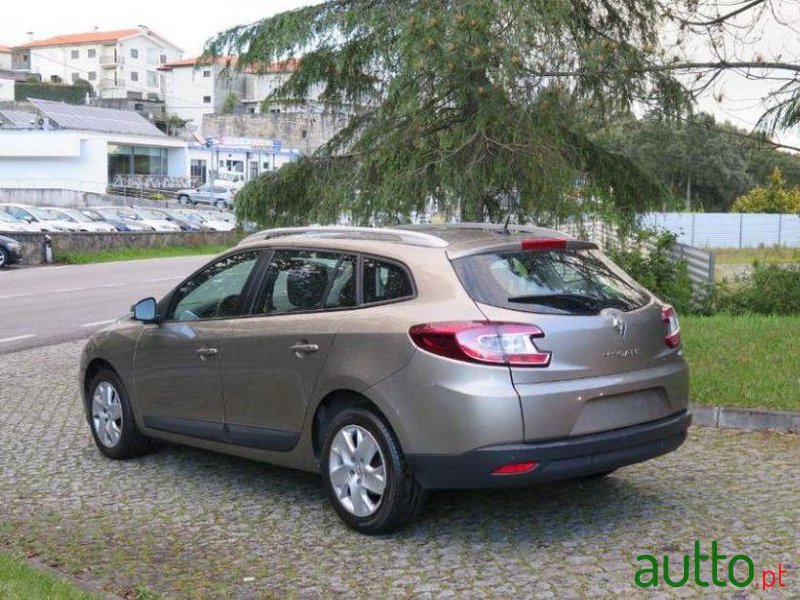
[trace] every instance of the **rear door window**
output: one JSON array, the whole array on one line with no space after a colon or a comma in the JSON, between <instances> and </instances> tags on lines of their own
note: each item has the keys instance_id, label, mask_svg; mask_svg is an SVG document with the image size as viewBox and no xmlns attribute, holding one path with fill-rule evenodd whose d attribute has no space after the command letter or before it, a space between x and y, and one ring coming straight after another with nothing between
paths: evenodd
<instances>
[{"instance_id":1,"label":"rear door window","mask_svg":"<svg viewBox=\"0 0 800 600\"><path fill-rule=\"evenodd\" d=\"M259 294L256 300L255 314L283 314L295 312L351 307L356 305L356 272L357 260L355 256L323 251L295 250L278 250L272 257Z\"/></svg>"},{"instance_id":2,"label":"rear door window","mask_svg":"<svg viewBox=\"0 0 800 600\"><path fill-rule=\"evenodd\" d=\"M530 250L522 251L495 252L470 256L452 261L463 286L473 299L486 304L528 312L563 314L596 314L605 309L628 311L642 307L650 301L650 295L626 274L596 250Z\"/></svg>"}]
</instances>

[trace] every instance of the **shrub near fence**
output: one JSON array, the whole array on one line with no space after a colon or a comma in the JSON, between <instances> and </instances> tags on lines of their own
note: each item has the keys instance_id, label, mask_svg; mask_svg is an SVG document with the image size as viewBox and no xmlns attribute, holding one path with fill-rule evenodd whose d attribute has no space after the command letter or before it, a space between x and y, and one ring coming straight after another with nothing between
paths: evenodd
<instances>
[{"instance_id":1,"label":"shrub near fence","mask_svg":"<svg viewBox=\"0 0 800 600\"><path fill-rule=\"evenodd\" d=\"M685 263L688 276L695 291L699 293L704 292L710 284L714 283L715 273L715 260L714 253L675 241L660 250L675 262ZM570 224L559 228L571 235L585 238L598 244L600 248L606 251L619 249L620 241L614 228L601 221L589 221L580 225ZM656 249L657 243L652 235L643 238L629 241L635 245L638 252L646 254Z\"/></svg>"}]
</instances>

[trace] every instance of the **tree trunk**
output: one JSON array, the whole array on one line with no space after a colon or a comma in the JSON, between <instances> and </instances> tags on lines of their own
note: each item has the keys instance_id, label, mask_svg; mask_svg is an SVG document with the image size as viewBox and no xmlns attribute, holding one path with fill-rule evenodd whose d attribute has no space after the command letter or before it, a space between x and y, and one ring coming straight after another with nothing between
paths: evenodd
<instances>
[{"instance_id":1,"label":"tree trunk","mask_svg":"<svg viewBox=\"0 0 800 600\"><path fill-rule=\"evenodd\" d=\"M691 173L687 174L686 193L686 210L690 213L692 209L691 194Z\"/></svg>"}]
</instances>

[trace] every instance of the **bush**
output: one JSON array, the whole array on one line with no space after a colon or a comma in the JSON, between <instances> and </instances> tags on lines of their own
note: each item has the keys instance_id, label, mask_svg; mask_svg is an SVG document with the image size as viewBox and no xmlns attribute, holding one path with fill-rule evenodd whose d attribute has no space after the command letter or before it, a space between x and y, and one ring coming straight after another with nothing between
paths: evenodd
<instances>
[{"instance_id":1,"label":"bush","mask_svg":"<svg viewBox=\"0 0 800 600\"><path fill-rule=\"evenodd\" d=\"M55 84L40 82L18 82L15 87L15 100L19 102L27 101L30 98L34 98L55 101L59 101L71 104L80 105L85 104L87 91L85 87L80 85L71 85Z\"/></svg>"},{"instance_id":2,"label":"bush","mask_svg":"<svg viewBox=\"0 0 800 600\"><path fill-rule=\"evenodd\" d=\"M770 185L766 187L756 187L746 194L735 201L732 207L732 212L749 213L771 213L775 214L800 213L800 187L788 188L780 170L777 166L770 177Z\"/></svg>"},{"instance_id":3,"label":"bush","mask_svg":"<svg viewBox=\"0 0 800 600\"><path fill-rule=\"evenodd\" d=\"M154 201L164 201L167 199L165 195L157 192L158 193L152 193L148 195L148 199Z\"/></svg>"},{"instance_id":4,"label":"bush","mask_svg":"<svg viewBox=\"0 0 800 600\"><path fill-rule=\"evenodd\" d=\"M610 245L605 249L609 256L638 282L664 301L673 305L678 312L694 312L692 283L689 277L686 261L676 260L670 253L676 242L676 235L668 232L659 232L647 229L637 230L632 240Z\"/></svg>"},{"instance_id":5,"label":"bush","mask_svg":"<svg viewBox=\"0 0 800 600\"><path fill-rule=\"evenodd\" d=\"M767 315L800 315L800 263L784 264L761 264L756 262L751 276L738 277L732 282L724 282L715 287L710 308L711 312L727 312L733 314L753 313Z\"/></svg>"}]
</instances>

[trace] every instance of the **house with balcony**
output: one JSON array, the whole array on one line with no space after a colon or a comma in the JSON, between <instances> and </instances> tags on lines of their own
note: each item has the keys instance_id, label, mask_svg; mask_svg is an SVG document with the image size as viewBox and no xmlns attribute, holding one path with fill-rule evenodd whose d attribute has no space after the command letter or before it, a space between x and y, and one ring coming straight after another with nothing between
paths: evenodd
<instances>
[{"instance_id":1,"label":"house with balcony","mask_svg":"<svg viewBox=\"0 0 800 600\"><path fill-rule=\"evenodd\" d=\"M160 99L162 86L160 66L178 60L183 50L143 25L136 28L110 31L94 31L83 33L62 35L30 42L12 48L12 69L40 75L43 82L73 83L80 79L88 81L100 98L145 99Z\"/></svg>"}]
</instances>

